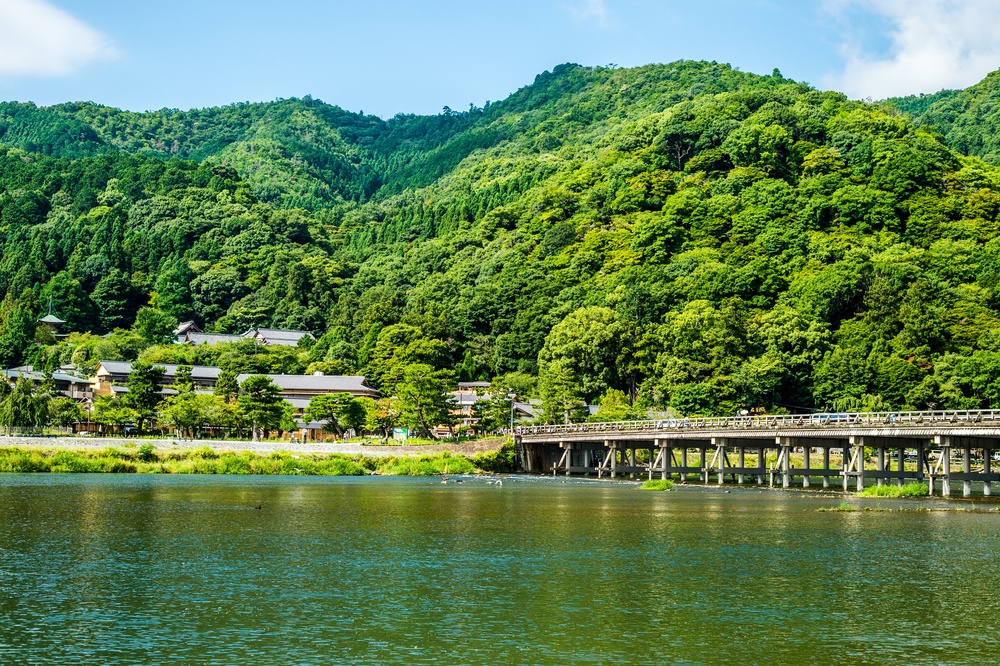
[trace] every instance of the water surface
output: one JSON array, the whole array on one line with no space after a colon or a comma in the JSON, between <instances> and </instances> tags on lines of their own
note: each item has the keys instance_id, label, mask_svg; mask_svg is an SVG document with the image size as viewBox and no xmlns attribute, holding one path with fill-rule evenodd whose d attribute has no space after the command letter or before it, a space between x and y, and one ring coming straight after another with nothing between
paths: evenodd
<instances>
[{"instance_id":1,"label":"water surface","mask_svg":"<svg viewBox=\"0 0 1000 666\"><path fill-rule=\"evenodd\" d=\"M90 664L185 663L216 664L439 663L443 664L762 663L772 664L993 663L1000 661L1000 514L944 513L816 513L811 509L839 504L840 498L755 490L682 489L664 493L642 492L627 484L506 479L501 488L479 480L441 485L437 479L0 475L0 664ZM927 506L880 500L882 506Z\"/></svg>"}]
</instances>

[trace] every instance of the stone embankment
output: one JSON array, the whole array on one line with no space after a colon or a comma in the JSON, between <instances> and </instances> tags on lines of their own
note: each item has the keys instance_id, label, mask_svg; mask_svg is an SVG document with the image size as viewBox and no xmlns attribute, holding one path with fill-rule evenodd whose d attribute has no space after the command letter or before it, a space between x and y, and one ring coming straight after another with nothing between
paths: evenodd
<instances>
[{"instance_id":1,"label":"stone embankment","mask_svg":"<svg viewBox=\"0 0 1000 666\"><path fill-rule=\"evenodd\" d=\"M427 445L364 445L356 443L310 442L302 443L291 443L287 441L260 442L225 440L194 440L174 438L158 439L130 438L5 436L0 436L0 448L67 449L102 449L110 447L124 448L152 444L160 451L165 451L208 447L219 452L230 451L251 451L257 454L266 454L277 451L286 451L298 453L310 453L360 455L371 457L398 456L410 456L447 451L458 454L471 455L499 450L508 439L502 437Z\"/></svg>"}]
</instances>

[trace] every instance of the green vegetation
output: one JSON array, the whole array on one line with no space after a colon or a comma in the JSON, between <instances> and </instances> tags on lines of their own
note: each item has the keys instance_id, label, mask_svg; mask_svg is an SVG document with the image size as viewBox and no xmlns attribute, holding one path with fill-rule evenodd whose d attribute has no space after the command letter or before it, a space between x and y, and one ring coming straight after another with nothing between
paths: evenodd
<instances>
[{"instance_id":1,"label":"green vegetation","mask_svg":"<svg viewBox=\"0 0 1000 666\"><path fill-rule=\"evenodd\" d=\"M426 476L456 474L470 474L476 471L475 465L466 457L452 455L447 452L440 453L442 454L399 457L380 459L376 471L380 474L398 476Z\"/></svg>"},{"instance_id":2,"label":"green vegetation","mask_svg":"<svg viewBox=\"0 0 1000 666\"><path fill-rule=\"evenodd\" d=\"M397 423L422 431L447 422L438 390L451 380L491 380L542 400L544 421L587 419L584 403L601 405L596 419L630 418L650 408L690 415L872 404L889 409L1000 407L1000 168L991 165L996 129L972 112L945 132L940 107L972 95L986 107L997 74L971 90L930 100L868 104L775 76L757 76L714 63L681 62L628 69L561 65L501 102L460 113L382 119L353 114L310 98L191 111L125 112L89 104L0 106L0 366L29 362L49 370L67 362L91 369L100 358L216 365L231 373L314 372L364 374L388 401L366 408L366 429L384 432ZM319 338L296 348L257 348L251 343L195 347L164 344L174 323L192 318L217 332L239 332L255 325L311 330ZM58 340L33 324L50 297L71 336ZM958 130L984 143L982 150L960 146ZM506 406L491 408L495 428Z\"/></svg>"},{"instance_id":3,"label":"green vegetation","mask_svg":"<svg viewBox=\"0 0 1000 666\"><path fill-rule=\"evenodd\" d=\"M121 449L112 447L107 449L55 450L0 448L0 473L21 472L82 473L216 474L259 475L319 475L332 476L376 474L383 475L432 476L438 475L506 471L497 463L505 454L482 454L471 458L446 452L430 455L387 457L368 457L357 455L276 452L266 455L259 455L252 452L219 452L207 447L180 450L158 451L152 445L146 444L136 448Z\"/></svg>"},{"instance_id":4,"label":"green vegetation","mask_svg":"<svg viewBox=\"0 0 1000 666\"><path fill-rule=\"evenodd\" d=\"M490 452L476 454L470 458L472 464L479 470L492 473L509 473L517 471L515 445L512 439L508 439L506 443L498 450Z\"/></svg>"},{"instance_id":5,"label":"green vegetation","mask_svg":"<svg viewBox=\"0 0 1000 666\"><path fill-rule=\"evenodd\" d=\"M647 480L639 487L644 490L649 490L662 491L671 489L674 485L673 481L666 479L661 479L657 480Z\"/></svg>"},{"instance_id":6,"label":"green vegetation","mask_svg":"<svg viewBox=\"0 0 1000 666\"><path fill-rule=\"evenodd\" d=\"M868 486L858 495L866 497L889 497L893 498L916 497L923 497L929 495L929 490L928 486L922 483L913 482L900 486L887 484L879 486Z\"/></svg>"},{"instance_id":7,"label":"green vegetation","mask_svg":"<svg viewBox=\"0 0 1000 666\"><path fill-rule=\"evenodd\" d=\"M860 507L850 504L845 501L841 501L841 503L835 507L823 507L816 510L818 512L854 512L871 510L867 507Z\"/></svg>"},{"instance_id":8,"label":"green vegetation","mask_svg":"<svg viewBox=\"0 0 1000 666\"><path fill-rule=\"evenodd\" d=\"M965 90L946 90L936 93L889 100L898 108L913 115L916 124L941 134L949 146L964 155L977 156L992 164L1000 165L1000 112L994 106L994 99L1000 87L1000 72L992 72L983 81Z\"/></svg>"}]
</instances>

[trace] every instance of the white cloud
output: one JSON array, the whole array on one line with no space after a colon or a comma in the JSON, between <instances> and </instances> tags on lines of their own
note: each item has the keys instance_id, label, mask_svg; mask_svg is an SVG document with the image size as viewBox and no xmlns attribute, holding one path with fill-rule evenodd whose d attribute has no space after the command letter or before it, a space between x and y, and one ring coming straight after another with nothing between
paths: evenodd
<instances>
[{"instance_id":1,"label":"white cloud","mask_svg":"<svg viewBox=\"0 0 1000 666\"><path fill-rule=\"evenodd\" d=\"M858 19L857 12L872 14L877 21L888 26L884 37L890 42L886 53L873 53L847 34L842 45L842 53L845 59L843 71L828 78L825 83L856 98L870 97L875 99L921 93L932 93L945 88L963 88L978 82L988 73L1000 67L1000 3L995 0L826 0L827 9L840 18ZM847 31L854 21L848 20ZM863 26L855 25L859 33Z\"/></svg>"},{"instance_id":2,"label":"white cloud","mask_svg":"<svg viewBox=\"0 0 1000 666\"><path fill-rule=\"evenodd\" d=\"M565 8L579 23L592 22L600 27L605 28L610 27L612 22L611 15L606 5L604 0L585 0L575 5L570 5Z\"/></svg>"},{"instance_id":3,"label":"white cloud","mask_svg":"<svg viewBox=\"0 0 1000 666\"><path fill-rule=\"evenodd\" d=\"M0 0L0 75L58 76L70 74L95 61L117 57L117 51L109 39L93 28L44 0Z\"/></svg>"}]
</instances>

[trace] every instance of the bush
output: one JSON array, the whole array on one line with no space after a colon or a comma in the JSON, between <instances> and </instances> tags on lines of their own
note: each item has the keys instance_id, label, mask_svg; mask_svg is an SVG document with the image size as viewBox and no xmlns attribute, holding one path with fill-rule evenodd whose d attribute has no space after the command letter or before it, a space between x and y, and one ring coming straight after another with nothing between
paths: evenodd
<instances>
[{"instance_id":1,"label":"bush","mask_svg":"<svg viewBox=\"0 0 1000 666\"><path fill-rule=\"evenodd\" d=\"M475 467L467 458L459 456L452 456L447 451L448 455L440 454L436 456L423 455L418 458L389 458L382 462L378 469L378 474L405 476L431 476L449 474L469 474L475 472Z\"/></svg>"},{"instance_id":2,"label":"bush","mask_svg":"<svg viewBox=\"0 0 1000 666\"><path fill-rule=\"evenodd\" d=\"M497 473L508 473L516 471L516 454L514 442L509 440L498 451L477 454L471 458L471 462L479 469L486 472Z\"/></svg>"},{"instance_id":3,"label":"bush","mask_svg":"<svg viewBox=\"0 0 1000 666\"><path fill-rule=\"evenodd\" d=\"M138 460L149 463L158 461L158 457L155 451L155 445L146 442L139 447L137 455Z\"/></svg>"},{"instance_id":4,"label":"bush","mask_svg":"<svg viewBox=\"0 0 1000 666\"><path fill-rule=\"evenodd\" d=\"M656 490L661 491L671 489L674 485L672 481L660 479L661 480L648 480L639 487L643 490Z\"/></svg>"},{"instance_id":5,"label":"bush","mask_svg":"<svg viewBox=\"0 0 1000 666\"><path fill-rule=\"evenodd\" d=\"M866 497L887 497L891 498L920 497L926 496L930 493L928 486L921 483L908 483L902 486L893 485L871 486L864 488L859 495Z\"/></svg>"}]
</instances>

